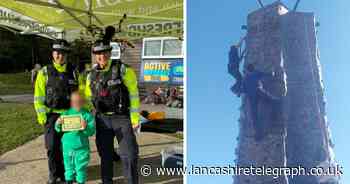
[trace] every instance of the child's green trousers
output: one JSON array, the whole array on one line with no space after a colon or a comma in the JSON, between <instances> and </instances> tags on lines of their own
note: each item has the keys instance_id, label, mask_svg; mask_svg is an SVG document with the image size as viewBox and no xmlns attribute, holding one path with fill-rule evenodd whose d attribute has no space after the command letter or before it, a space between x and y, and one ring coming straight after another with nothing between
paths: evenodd
<instances>
[{"instance_id":1,"label":"child's green trousers","mask_svg":"<svg viewBox=\"0 0 350 184\"><path fill-rule=\"evenodd\" d=\"M87 174L87 168L90 158L90 150L87 148L82 148L78 149L66 150L63 153L64 166L65 170L65 177L66 181L73 181L74 179L79 183L85 183Z\"/></svg>"}]
</instances>

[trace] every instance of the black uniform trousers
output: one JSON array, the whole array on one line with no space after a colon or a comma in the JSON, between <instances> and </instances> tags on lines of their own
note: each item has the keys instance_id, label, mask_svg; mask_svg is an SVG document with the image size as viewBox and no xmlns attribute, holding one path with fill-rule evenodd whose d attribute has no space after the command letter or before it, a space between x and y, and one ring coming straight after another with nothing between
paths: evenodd
<instances>
[{"instance_id":1,"label":"black uniform trousers","mask_svg":"<svg viewBox=\"0 0 350 184\"><path fill-rule=\"evenodd\" d=\"M60 115L57 113L51 113L47 114L47 121L45 127L45 144L47 151L48 161L49 171L49 175L50 179L54 179L59 178L64 179L64 173L63 156L62 152L61 139L63 134L61 133L57 133L55 130L55 123Z\"/></svg>"},{"instance_id":2,"label":"black uniform trousers","mask_svg":"<svg viewBox=\"0 0 350 184\"><path fill-rule=\"evenodd\" d=\"M114 137L116 137L119 145L120 155L123 167L123 173L129 184L139 184L138 177L138 146L134 132L131 124L129 115L104 115L98 113L96 116L96 144L99 154L101 158L101 175L103 184L113 184L113 172L114 166L113 168L114 160L113 162L114 146Z\"/></svg>"},{"instance_id":3,"label":"black uniform trousers","mask_svg":"<svg viewBox=\"0 0 350 184\"><path fill-rule=\"evenodd\" d=\"M278 99L258 89L255 95L247 95L249 99L250 102L253 125L256 133L255 136L256 140L260 140L261 139L265 136L267 125L264 124L264 122L259 120L259 113L258 108L260 101L263 101L271 104L272 106L272 112L271 116L273 121L277 121L281 119L283 111L283 108L281 99Z\"/></svg>"}]
</instances>

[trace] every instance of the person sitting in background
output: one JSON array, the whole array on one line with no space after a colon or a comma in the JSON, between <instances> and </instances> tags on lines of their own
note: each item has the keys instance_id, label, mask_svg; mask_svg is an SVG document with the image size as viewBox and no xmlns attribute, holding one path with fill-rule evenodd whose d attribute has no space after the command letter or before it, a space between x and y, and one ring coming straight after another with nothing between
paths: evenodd
<instances>
[{"instance_id":1,"label":"person sitting in background","mask_svg":"<svg viewBox=\"0 0 350 184\"><path fill-rule=\"evenodd\" d=\"M146 104L150 104L154 105L159 104L165 104L165 94L162 88L160 87L157 88L143 100L143 103Z\"/></svg>"},{"instance_id":2,"label":"person sitting in background","mask_svg":"<svg viewBox=\"0 0 350 184\"><path fill-rule=\"evenodd\" d=\"M171 107L181 108L182 104L182 100L179 98L178 89L177 91L176 87L174 87L170 88L167 92L167 101L166 106Z\"/></svg>"}]
</instances>

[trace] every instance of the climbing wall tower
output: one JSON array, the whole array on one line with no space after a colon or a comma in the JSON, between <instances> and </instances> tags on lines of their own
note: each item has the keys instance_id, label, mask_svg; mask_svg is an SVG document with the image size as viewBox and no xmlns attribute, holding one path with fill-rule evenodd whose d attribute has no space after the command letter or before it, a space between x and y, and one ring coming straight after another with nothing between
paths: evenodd
<instances>
[{"instance_id":1,"label":"climbing wall tower","mask_svg":"<svg viewBox=\"0 0 350 184\"><path fill-rule=\"evenodd\" d=\"M241 114L239 122L240 130L236 152L237 157L236 164L241 167L245 166L268 167L301 167L309 168L322 165L327 167L333 165L334 161L330 144L329 134L325 111L325 106L315 28L315 21L313 13L303 13L290 11L279 1L248 14L246 46L247 52L245 59L244 68L249 64L253 64L258 70L267 73L276 73L274 79L263 79L263 85L266 90L273 95L282 98L282 109L281 118L274 118L271 102L261 101L258 105L258 121L264 125L264 138L257 142L254 138L254 129L252 125L249 100L243 95L242 99ZM317 184L324 183L338 184L337 179L306 176L297 176L292 179L281 175L278 179L271 176L242 176L235 176L234 184L265 184L269 183L288 184Z\"/></svg>"},{"instance_id":2,"label":"climbing wall tower","mask_svg":"<svg viewBox=\"0 0 350 184\"><path fill-rule=\"evenodd\" d=\"M321 69L317 44L315 24L315 18L313 13L291 12L281 17L281 29L283 40L284 66L287 76L287 86L288 90L285 102L287 108L285 109L287 116L287 137L286 141L287 167L296 167L301 166L309 170L310 168L323 166L323 168L334 167L335 163L331 143L325 109L325 99L321 73ZM293 178L289 178L289 184L317 184L321 183L334 184L339 183L334 177L330 178L307 176L298 176Z\"/></svg>"},{"instance_id":3,"label":"climbing wall tower","mask_svg":"<svg viewBox=\"0 0 350 184\"><path fill-rule=\"evenodd\" d=\"M271 111L272 109L271 104L262 100L258 105L258 123L264 124L264 133L264 138L257 142L254 137L255 131L253 125L250 105L249 100L243 94L242 99L240 122L240 131L238 139L238 146L236 150L237 157L236 164L241 167L253 166L258 167L266 166L273 167L284 167L286 164L286 148L285 141L286 131L284 119L273 120ZM286 8L281 3L275 3L248 14L248 29L246 43L247 54L245 58L244 69L249 64L253 64L257 70L267 73L271 73L276 69L283 67L282 44L282 37L280 29L280 17L288 12ZM269 183L288 184L286 177L273 178L273 176L241 176L235 177L235 184L265 184ZM267 80L263 81L263 85L271 94L282 97L285 93L286 83L283 76L277 81Z\"/></svg>"}]
</instances>

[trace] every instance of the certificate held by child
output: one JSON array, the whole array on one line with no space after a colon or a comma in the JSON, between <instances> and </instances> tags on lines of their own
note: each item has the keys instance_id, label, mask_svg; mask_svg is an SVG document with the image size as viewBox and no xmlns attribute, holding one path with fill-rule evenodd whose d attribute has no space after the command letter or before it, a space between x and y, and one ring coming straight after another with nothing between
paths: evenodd
<instances>
[{"instance_id":1,"label":"certificate held by child","mask_svg":"<svg viewBox=\"0 0 350 184\"><path fill-rule=\"evenodd\" d=\"M83 128L82 123L82 119L81 115L63 115L61 117L63 121L62 126L62 130L63 132L74 131L82 130Z\"/></svg>"}]
</instances>

